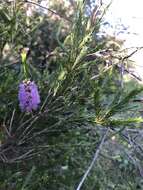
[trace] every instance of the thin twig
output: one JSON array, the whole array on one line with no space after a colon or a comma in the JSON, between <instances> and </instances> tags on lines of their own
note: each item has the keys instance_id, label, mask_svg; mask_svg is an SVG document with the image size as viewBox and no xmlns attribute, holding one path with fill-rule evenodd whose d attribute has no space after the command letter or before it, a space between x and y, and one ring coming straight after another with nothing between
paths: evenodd
<instances>
[{"instance_id":1,"label":"thin twig","mask_svg":"<svg viewBox=\"0 0 143 190\"><path fill-rule=\"evenodd\" d=\"M62 15L48 8L43 6L38 3L32 1L26 0L24 0L25 3L29 3L40 7L43 9L47 10L53 14L54 14L66 20L67 21L72 23L72 21L70 19L66 18Z\"/></svg>"},{"instance_id":2,"label":"thin twig","mask_svg":"<svg viewBox=\"0 0 143 190\"><path fill-rule=\"evenodd\" d=\"M108 128L105 133L101 140L101 141L95 153L92 161L90 165L86 171L79 184L76 190L80 190L89 173L93 167L93 166L95 163L101 150L107 136L109 129L110 128Z\"/></svg>"},{"instance_id":3,"label":"thin twig","mask_svg":"<svg viewBox=\"0 0 143 190\"><path fill-rule=\"evenodd\" d=\"M11 135L13 121L15 113L16 110L14 109L12 113L12 115L9 128L9 132Z\"/></svg>"},{"instance_id":4,"label":"thin twig","mask_svg":"<svg viewBox=\"0 0 143 190\"><path fill-rule=\"evenodd\" d=\"M122 59L123 61L130 58L131 57L140 50L143 49L143 47L136 47L136 50L135 50L128 55L122 58L124 59Z\"/></svg>"},{"instance_id":5,"label":"thin twig","mask_svg":"<svg viewBox=\"0 0 143 190\"><path fill-rule=\"evenodd\" d=\"M143 47L136 47L136 49L130 53L130 54L123 57L118 56L114 55L112 55L110 51L105 50L96 52L91 54L89 54L83 59L86 61L91 61L95 60L99 58L104 59L104 60L113 58L114 60L114 58L119 60L122 63L118 64L115 64L119 69L127 73L140 82L142 82L142 78L138 76L130 71L123 65L124 61L130 58L131 57L140 50L143 49ZM93 77L91 78L94 79L98 77L98 75L97 75ZM107 70L110 69L110 65L107 69ZM113 64L114 63L112 63L111 68Z\"/></svg>"},{"instance_id":6,"label":"thin twig","mask_svg":"<svg viewBox=\"0 0 143 190\"><path fill-rule=\"evenodd\" d=\"M7 128L5 124L2 125L2 126L9 138L10 136L11 138L11 134L10 134L8 129Z\"/></svg>"},{"instance_id":7,"label":"thin twig","mask_svg":"<svg viewBox=\"0 0 143 190\"><path fill-rule=\"evenodd\" d=\"M39 119L39 117L35 117L31 122L26 128L23 132L19 138L20 139L21 139L18 144L18 145L22 144L25 139L29 134L31 131L32 130L34 130L32 129L34 128L30 129L33 124Z\"/></svg>"},{"instance_id":8,"label":"thin twig","mask_svg":"<svg viewBox=\"0 0 143 190\"><path fill-rule=\"evenodd\" d=\"M142 79L138 76L133 73L124 67L124 72L128 73L128 74L137 80L141 82L142 82ZM116 65L120 70L122 66L123 67L123 65L121 66L122 65L116 64Z\"/></svg>"}]
</instances>

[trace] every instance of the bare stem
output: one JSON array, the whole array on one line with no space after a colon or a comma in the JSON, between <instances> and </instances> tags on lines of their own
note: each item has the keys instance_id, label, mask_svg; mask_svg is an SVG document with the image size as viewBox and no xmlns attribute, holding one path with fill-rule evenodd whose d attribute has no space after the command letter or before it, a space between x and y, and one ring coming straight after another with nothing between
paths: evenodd
<instances>
[{"instance_id":1,"label":"bare stem","mask_svg":"<svg viewBox=\"0 0 143 190\"><path fill-rule=\"evenodd\" d=\"M53 14L54 14L60 17L69 22L72 22L70 19L66 18L62 15L58 13L51 9L41 5L38 3L32 1L26 0L24 0L25 3L29 3L40 7L43 9L47 10Z\"/></svg>"},{"instance_id":2,"label":"bare stem","mask_svg":"<svg viewBox=\"0 0 143 190\"><path fill-rule=\"evenodd\" d=\"M101 140L101 141L95 153L92 161L85 173L82 178L76 190L80 190L89 173L93 167L96 161L101 150L104 143L109 130L109 128L108 128L105 133Z\"/></svg>"},{"instance_id":3,"label":"bare stem","mask_svg":"<svg viewBox=\"0 0 143 190\"><path fill-rule=\"evenodd\" d=\"M12 116L10 121L9 132L11 135L13 121L15 113L16 110L14 109L12 113Z\"/></svg>"}]
</instances>

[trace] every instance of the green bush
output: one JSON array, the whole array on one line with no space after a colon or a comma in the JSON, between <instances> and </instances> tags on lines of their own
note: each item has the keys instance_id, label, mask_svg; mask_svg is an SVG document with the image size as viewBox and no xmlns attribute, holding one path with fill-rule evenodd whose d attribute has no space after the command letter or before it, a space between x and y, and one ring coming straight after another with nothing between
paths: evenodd
<instances>
[{"instance_id":1,"label":"green bush","mask_svg":"<svg viewBox=\"0 0 143 190\"><path fill-rule=\"evenodd\" d=\"M0 134L0 163L1 167L0 176L0 189L29 190L44 189L55 190L71 190L76 189L92 160L95 154L99 151L98 158L88 176L85 180L81 189L90 190L98 189L102 190L113 189L136 189L141 187L140 165L141 159L141 148L134 138L127 133L129 129L140 129L142 121L139 112L140 106L132 100L141 93L143 89L142 87L135 88L131 90L121 85L120 72L118 63L112 56L107 58L102 53L107 51L106 47L108 40L97 41L96 34L99 30L102 17L94 14L89 17L85 16L85 3L78 2L75 7L75 12L69 25L64 32L61 30L66 28L58 21L44 19L38 22L39 16L35 14L31 19L29 29L26 23L27 18L23 8L23 4L17 2L11 14L11 5L3 4L1 7L1 13L0 18L2 19L0 35L2 36L1 40L0 89L0 123L1 127ZM21 50L26 46L30 49L30 53L27 52L27 59L28 77L35 81L38 86L41 99L41 103L37 111L30 113L21 112L18 100L18 87L20 82L25 79L23 73L23 65L21 62ZM112 55L119 52L118 47L116 50L112 49ZM103 143L103 137L107 129L108 133ZM46 26L49 29L46 36L45 31ZM97 56L97 52L101 52L101 57ZM8 46L8 52L5 52L6 46ZM112 136L116 137L115 141L112 140ZM104 145L100 148L101 140ZM107 60L111 62L109 66ZM51 44L49 40L53 40Z\"/></svg>"}]
</instances>

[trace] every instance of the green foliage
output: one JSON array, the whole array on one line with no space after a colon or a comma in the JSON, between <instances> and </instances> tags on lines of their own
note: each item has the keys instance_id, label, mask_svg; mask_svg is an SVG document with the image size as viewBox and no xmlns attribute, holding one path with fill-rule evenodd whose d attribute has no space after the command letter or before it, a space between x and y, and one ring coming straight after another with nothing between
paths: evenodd
<instances>
[{"instance_id":1,"label":"green foliage","mask_svg":"<svg viewBox=\"0 0 143 190\"><path fill-rule=\"evenodd\" d=\"M17 2L16 7L10 12L11 8L5 5L1 7L1 11L0 18L2 19L0 33L3 41L1 49L2 57L5 44L10 44L15 48L14 52L17 54L19 47L30 44L31 55L27 55L27 61L29 74L34 81L38 84L41 98L41 104L38 110L32 113L21 113L17 100L18 86L21 81L24 78L21 71L21 59L19 55L16 65L8 64L5 59L1 59L2 63L0 66L0 126L1 124L0 139L1 143L0 150L0 163L1 167L0 176L0 189L29 190L43 189L56 190L71 190L76 188L87 168L98 146L99 142L104 131L108 127L112 130L106 142L98 161L83 186L83 190L106 189L136 189L137 184L141 181L136 167L126 154L126 150L130 142L124 142L122 131L130 126L133 128L140 128L143 121L138 112L139 107L132 100L142 92L143 88L138 88L128 91L122 88L119 84L120 73L114 64L107 68L104 61L97 57L92 60L87 60L87 57L96 50L97 51L104 47L105 42L98 44L95 34L99 28L99 21L93 25L92 18L88 18L84 13L85 9L85 4L77 3L71 26L67 29L65 38L62 32L63 24L55 23L56 27L54 31L51 30L52 39L57 40L56 47L45 45L44 48L50 51L44 64L44 69L40 70L40 65L37 61L41 55L41 50L37 50L36 39L38 32L44 33L40 27L35 26L35 22L31 20L30 32L23 33L23 29L28 27L25 23L27 19L21 3ZM119 142L118 147L114 147L114 143L110 140L112 135L116 135ZM124 145L125 151L119 151ZM139 159L139 155L135 155L135 158ZM48 26L52 28L50 24Z\"/></svg>"}]
</instances>

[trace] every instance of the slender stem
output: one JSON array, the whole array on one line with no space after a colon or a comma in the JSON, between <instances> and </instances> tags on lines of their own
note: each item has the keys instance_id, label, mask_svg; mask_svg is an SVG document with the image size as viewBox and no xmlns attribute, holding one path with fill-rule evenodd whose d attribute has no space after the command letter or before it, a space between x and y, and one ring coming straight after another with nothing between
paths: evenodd
<instances>
[{"instance_id":1,"label":"slender stem","mask_svg":"<svg viewBox=\"0 0 143 190\"><path fill-rule=\"evenodd\" d=\"M10 121L9 132L11 135L13 121L16 109L14 109L12 113L12 116Z\"/></svg>"},{"instance_id":2,"label":"slender stem","mask_svg":"<svg viewBox=\"0 0 143 190\"><path fill-rule=\"evenodd\" d=\"M57 15L62 18L69 22L72 22L70 19L66 18L60 14L54 11L53 10L41 5L38 3L31 1L28 0L24 0L25 3L29 3L40 7L46 10L47 10L53 14Z\"/></svg>"},{"instance_id":3,"label":"slender stem","mask_svg":"<svg viewBox=\"0 0 143 190\"><path fill-rule=\"evenodd\" d=\"M101 141L95 153L92 161L85 173L82 178L76 190L80 190L89 173L93 167L96 161L101 150L104 143L109 130L109 128L108 128L105 133L101 140Z\"/></svg>"},{"instance_id":4,"label":"slender stem","mask_svg":"<svg viewBox=\"0 0 143 190\"><path fill-rule=\"evenodd\" d=\"M28 49L26 48L24 48L21 53L22 64L23 66L23 70L25 78L26 79L28 79L28 69L29 71L28 67L27 62L26 64L27 54Z\"/></svg>"}]
</instances>

